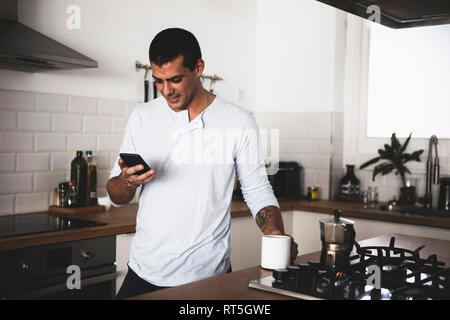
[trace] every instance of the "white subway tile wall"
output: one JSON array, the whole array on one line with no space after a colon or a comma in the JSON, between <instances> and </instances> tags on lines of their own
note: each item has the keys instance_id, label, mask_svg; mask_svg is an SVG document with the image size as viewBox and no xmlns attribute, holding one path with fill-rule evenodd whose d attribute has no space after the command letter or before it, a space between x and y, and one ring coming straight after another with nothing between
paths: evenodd
<instances>
[{"instance_id":1,"label":"white subway tile wall","mask_svg":"<svg viewBox=\"0 0 450 320\"><path fill-rule=\"evenodd\" d=\"M294 161L300 164L303 168L303 180L302 191L305 195L307 186L319 186L319 197L322 199L328 199L329 195L329 186L330 164L332 153L331 140L332 118L332 112L255 112L255 118L260 129L279 129L279 161ZM270 156L270 147L269 150L265 157Z\"/></svg>"},{"instance_id":2,"label":"white subway tile wall","mask_svg":"<svg viewBox=\"0 0 450 320\"><path fill-rule=\"evenodd\" d=\"M106 196L105 186L110 169L116 160L128 116L139 101L126 101L98 98L8 90L0 90L0 215L40 211L45 210L53 203L53 190L61 180L68 180L70 175L70 164L76 150L92 150L96 158L98 169L98 196ZM303 194L310 185L320 186L320 199L327 199L337 191L339 180L345 173L343 158L343 115L339 112L256 112L255 117L260 129L279 129L279 161L297 161L303 168L304 179ZM356 169L356 175L361 180L361 190L367 190L368 186L377 186L380 201L386 201L398 195L401 184L400 178L392 174L388 176L379 176L372 182L372 169L360 170ZM419 164L412 163L410 168L413 173L412 178L419 178L416 188L419 195L423 194L425 189L423 175L423 162ZM448 167L450 162L449 158L442 158L441 167Z\"/></svg>"},{"instance_id":3,"label":"white subway tile wall","mask_svg":"<svg viewBox=\"0 0 450 320\"><path fill-rule=\"evenodd\" d=\"M53 202L53 192L59 182L67 181L70 177L70 163L73 159L76 150L92 150L98 166L98 193L101 197L106 196L106 184L110 170L116 159L122 139L122 135L129 115L139 101L127 101L88 97L0 89L0 215L18 214L31 212L46 211Z\"/></svg>"}]
</instances>

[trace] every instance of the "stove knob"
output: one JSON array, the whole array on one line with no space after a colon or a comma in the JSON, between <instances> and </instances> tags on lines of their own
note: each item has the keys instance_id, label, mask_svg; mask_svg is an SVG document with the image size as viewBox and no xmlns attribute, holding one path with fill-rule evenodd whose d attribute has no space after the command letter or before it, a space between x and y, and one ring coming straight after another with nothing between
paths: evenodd
<instances>
[{"instance_id":1,"label":"stove knob","mask_svg":"<svg viewBox=\"0 0 450 320\"><path fill-rule=\"evenodd\" d=\"M89 260L93 258L93 254L92 254L87 250L85 250L81 249L81 255L84 261L85 261Z\"/></svg>"},{"instance_id":2,"label":"stove knob","mask_svg":"<svg viewBox=\"0 0 450 320\"><path fill-rule=\"evenodd\" d=\"M288 274L288 270L286 269L277 269L273 271L273 277L276 281L280 281L281 282L287 280Z\"/></svg>"},{"instance_id":3,"label":"stove knob","mask_svg":"<svg viewBox=\"0 0 450 320\"><path fill-rule=\"evenodd\" d=\"M23 271L27 271L30 267L30 264L26 262L22 262L21 264L21 268Z\"/></svg>"}]
</instances>

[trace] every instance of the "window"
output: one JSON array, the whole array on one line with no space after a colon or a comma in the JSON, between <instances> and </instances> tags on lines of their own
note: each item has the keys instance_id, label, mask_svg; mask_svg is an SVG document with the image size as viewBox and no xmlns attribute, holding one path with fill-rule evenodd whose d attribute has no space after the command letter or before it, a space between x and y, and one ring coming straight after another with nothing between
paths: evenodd
<instances>
[{"instance_id":1,"label":"window","mask_svg":"<svg viewBox=\"0 0 450 320\"><path fill-rule=\"evenodd\" d=\"M450 25L445 25L400 29L393 29L374 23L369 23L369 41L367 91L367 137L390 137L394 131L400 137L406 137L413 131L413 138L429 138L434 134L441 138L450 138Z\"/></svg>"},{"instance_id":2,"label":"window","mask_svg":"<svg viewBox=\"0 0 450 320\"><path fill-rule=\"evenodd\" d=\"M377 154L377 150L389 141L391 134L395 132L401 141L413 131L412 139L409 146L410 150L425 149L421 164L414 162L410 169L414 172L424 173L429 139L433 134L437 135L439 142L439 154L442 176L450 174L450 58L450 25L446 25L403 29L391 29L349 14L347 14L347 35L345 65L343 162L359 165ZM432 45L438 48L431 50Z\"/></svg>"}]
</instances>

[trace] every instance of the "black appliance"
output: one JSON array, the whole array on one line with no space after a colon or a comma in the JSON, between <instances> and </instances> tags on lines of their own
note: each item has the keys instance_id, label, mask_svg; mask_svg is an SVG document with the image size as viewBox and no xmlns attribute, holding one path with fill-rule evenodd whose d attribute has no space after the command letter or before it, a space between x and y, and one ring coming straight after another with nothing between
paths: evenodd
<instances>
[{"instance_id":1,"label":"black appliance","mask_svg":"<svg viewBox=\"0 0 450 320\"><path fill-rule=\"evenodd\" d=\"M279 162L279 167L277 171L274 175L268 175L268 179L273 189L275 197L279 200L288 200L305 199L306 197L301 195L302 189L301 187L303 178L302 171L302 167L298 163L294 162ZM243 200L243 197L239 181L235 178L235 184L233 189L233 193L232 200Z\"/></svg>"},{"instance_id":2,"label":"black appliance","mask_svg":"<svg viewBox=\"0 0 450 320\"><path fill-rule=\"evenodd\" d=\"M87 239L9 250L0 252L0 300L7 299L111 299L115 297L116 281L116 236L111 236ZM67 230L107 224L106 223L59 217L42 213L30 214L0 217L0 237L10 237L37 233ZM72 267L78 268L80 288L70 289L68 283L70 277L75 275Z\"/></svg>"},{"instance_id":3,"label":"black appliance","mask_svg":"<svg viewBox=\"0 0 450 320\"><path fill-rule=\"evenodd\" d=\"M277 293L301 299L315 300L322 299L349 300L424 300L428 299L447 300L450 296L450 268L445 268L445 263L438 261L436 255L430 255L427 259L420 258L419 252L424 246L419 247L415 250L411 250L395 247L395 237L392 237L388 246L376 246L360 247L358 243L354 242L356 249L356 254L349 257L349 262L346 268L337 270L331 266L327 266L319 262L311 261L293 266L289 266L285 269L274 270L272 276L250 281L249 287ZM379 266L381 283L378 289L370 280L373 274L371 266Z\"/></svg>"},{"instance_id":4,"label":"black appliance","mask_svg":"<svg viewBox=\"0 0 450 320\"><path fill-rule=\"evenodd\" d=\"M274 191L275 196L280 200L293 200L303 198L301 184L302 186L302 167L296 162L290 161L288 162L279 162L279 168L276 174L268 176L270 182Z\"/></svg>"},{"instance_id":5,"label":"black appliance","mask_svg":"<svg viewBox=\"0 0 450 320\"><path fill-rule=\"evenodd\" d=\"M447 213L450 215L450 177L440 178L440 189L439 196L438 209Z\"/></svg>"},{"instance_id":6,"label":"black appliance","mask_svg":"<svg viewBox=\"0 0 450 320\"><path fill-rule=\"evenodd\" d=\"M405 28L423 26L439 25L444 24L450 24L450 2L445 0L316 0L318 1L371 21L375 20L373 16L375 12L372 8L379 8L380 12L380 23L391 28Z\"/></svg>"},{"instance_id":7,"label":"black appliance","mask_svg":"<svg viewBox=\"0 0 450 320\"><path fill-rule=\"evenodd\" d=\"M59 69L98 68L98 63L86 56L36 31L17 21L17 0L4 0L0 2L0 69L7 69L30 72Z\"/></svg>"}]
</instances>

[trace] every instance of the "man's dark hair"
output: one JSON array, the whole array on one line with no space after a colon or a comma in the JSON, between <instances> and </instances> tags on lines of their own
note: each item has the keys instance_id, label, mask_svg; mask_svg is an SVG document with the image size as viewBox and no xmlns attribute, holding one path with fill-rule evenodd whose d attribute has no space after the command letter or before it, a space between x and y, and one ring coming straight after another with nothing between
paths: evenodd
<instances>
[{"instance_id":1,"label":"man's dark hair","mask_svg":"<svg viewBox=\"0 0 450 320\"><path fill-rule=\"evenodd\" d=\"M162 31L157 34L150 44L149 53L150 62L154 63L160 67L164 64L173 60L182 54L183 57L183 66L193 71L198 60L201 59L201 50L198 41L192 33L186 30L178 28L170 28Z\"/></svg>"}]
</instances>

